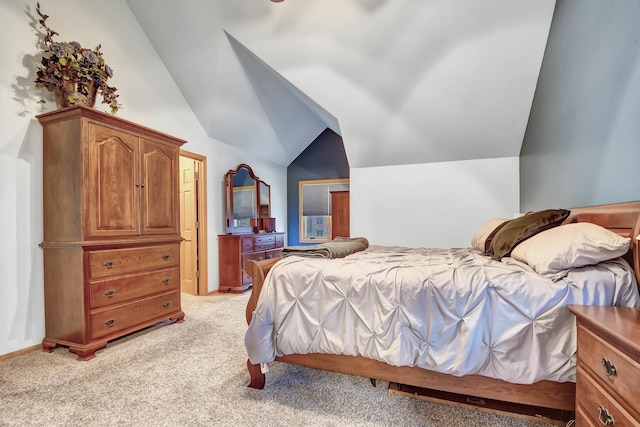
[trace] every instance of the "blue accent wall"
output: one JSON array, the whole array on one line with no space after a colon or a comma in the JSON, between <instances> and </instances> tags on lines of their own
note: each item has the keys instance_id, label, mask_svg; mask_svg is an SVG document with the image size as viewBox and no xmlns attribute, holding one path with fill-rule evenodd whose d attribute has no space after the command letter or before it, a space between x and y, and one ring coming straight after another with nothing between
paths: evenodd
<instances>
[{"instance_id":1,"label":"blue accent wall","mask_svg":"<svg viewBox=\"0 0 640 427\"><path fill-rule=\"evenodd\" d=\"M344 178L349 178L349 166L342 138L330 129L326 129L287 167L287 215L288 219L287 230L287 245L306 245L299 241L299 192L298 187L299 181Z\"/></svg>"}]
</instances>

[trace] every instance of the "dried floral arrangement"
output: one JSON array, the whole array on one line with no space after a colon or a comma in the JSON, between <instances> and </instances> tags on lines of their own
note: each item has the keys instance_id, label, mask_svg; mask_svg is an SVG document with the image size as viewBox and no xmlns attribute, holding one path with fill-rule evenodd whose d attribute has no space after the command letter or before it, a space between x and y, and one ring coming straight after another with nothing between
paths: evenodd
<instances>
[{"instance_id":1,"label":"dried floral arrangement","mask_svg":"<svg viewBox=\"0 0 640 427\"><path fill-rule=\"evenodd\" d=\"M35 81L37 88L45 88L56 93L59 103L63 106L81 104L89 104L93 106L96 91L102 95L104 103L109 105L112 115L116 113L121 106L117 100L117 88L108 85L108 79L113 76L113 70L104 61L100 43L95 49L83 48L77 41L65 42L57 42L52 39L60 34L48 27L46 20L50 17L42 12L38 1L36 11L40 18L38 22L45 31L43 43L46 47Z\"/></svg>"}]
</instances>

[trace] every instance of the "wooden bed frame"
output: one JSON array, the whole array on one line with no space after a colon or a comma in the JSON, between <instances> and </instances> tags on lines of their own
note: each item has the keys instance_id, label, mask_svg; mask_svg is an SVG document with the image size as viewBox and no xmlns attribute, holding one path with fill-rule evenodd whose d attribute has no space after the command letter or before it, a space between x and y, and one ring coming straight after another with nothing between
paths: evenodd
<instances>
[{"instance_id":1,"label":"wooden bed frame","mask_svg":"<svg viewBox=\"0 0 640 427\"><path fill-rule=\"evenodd\" d=\"M326 354L296 354L276 357L277 361L364 377L449 393L521 405L573 412L575 407L575 383L569 382L561 383L549 381L542 381L532 384L515 384L492 378L476 375L458 377L416 367L396 367L364 357ZM630 250L626 257L634 269L640 287L640 266L639 241L634 238L640 234L640 201L577 208L573 208L565 223L578 222L592 222L605 227L625 237L631 237ZM257 305L258 297L268 271L280 259L271 259L262 261L249 261L244 268L253 279L253 290L246 308L246 318L248 324ZM254 365L247 361L248 368L251 378L249 387L261 389L265 386L265 375L261 372L260 365Z\"/></svg>"}]
</instances>

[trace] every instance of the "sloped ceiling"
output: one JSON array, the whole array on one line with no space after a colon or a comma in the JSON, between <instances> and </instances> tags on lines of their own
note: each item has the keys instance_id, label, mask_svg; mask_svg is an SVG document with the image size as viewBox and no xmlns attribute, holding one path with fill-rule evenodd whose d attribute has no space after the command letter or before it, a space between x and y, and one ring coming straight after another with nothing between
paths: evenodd
<instances>
[{"instance_id":1,"label":"sloped ceiling","mask_svg":"<svg viewBox=\"0 0 640 427\"><path fill-rule=\"evenodd\" d=\"M128 4L208 134L215 139L254 152L281 165L288 165L327 127L342 136L350 167L363 167L519 156L555 5L555 0L286 0L278 4L265 0L127 0Z\"/></svg>"}]
</instances>

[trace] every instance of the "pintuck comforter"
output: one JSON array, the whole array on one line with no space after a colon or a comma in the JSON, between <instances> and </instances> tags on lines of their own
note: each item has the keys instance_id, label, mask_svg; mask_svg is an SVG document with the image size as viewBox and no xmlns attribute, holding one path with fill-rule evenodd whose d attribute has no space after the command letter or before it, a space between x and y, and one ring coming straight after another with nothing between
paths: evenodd
<instances>
[{"instance_id":1,"label":"pintuck comforter","mask_svg":"<svg viewBox=\"0 0 640 427\"><path fill-rule=\"evenodd\" d=\"M371 246L366 250L338 259L314 259L291 256L276 263L266 278L245 339L250 361L255 364L272 362L275 357L290 354L325 353L362 356L396 366L414 366L458 376L477 374L517 383L529 384L542 380L575 381L575 359L576 341L574 319L564 305L574 304L640 306L640 300L634 274L626 262L620 259L558 273L552 276L540 276L526 265L510 258L494 261L473 249L435 249Z\"/></svg>"}]
</instances>

